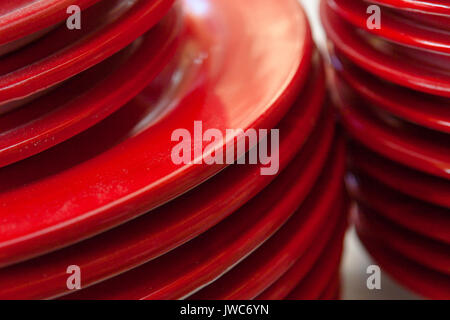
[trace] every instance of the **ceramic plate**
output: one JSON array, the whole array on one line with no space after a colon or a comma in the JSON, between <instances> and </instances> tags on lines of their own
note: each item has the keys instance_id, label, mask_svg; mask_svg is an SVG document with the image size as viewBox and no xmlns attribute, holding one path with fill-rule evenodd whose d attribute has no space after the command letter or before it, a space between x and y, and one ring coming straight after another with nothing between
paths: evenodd
<instances>
[{"instance_id":1,"label":"ceramic plate","mask_svg":"<svg viewBox=\"0 0 450 320\"><path fill-rule=\"evenodd\" d=\"M299 260L279 279L262 293L256 297L256 300L281 300L287 297L287 296L301 281L305 280L306 276L315 268L316 264L320 264L321 257L331 255L342 247L342 239L348 224L346 218L348 211L348 203L342 208L345 212L340 219L340 224L332 230L333 234L328 237L322 231L315 241L315 242Z\"/></svg>"},{"instance_id":2,"label":"ceramic plate","mask_svg":"<svg viewBox=\"0 0 450 320\"><path fill-rule=\"evenodd\" d=\"M382 109L396 116L411 122L428 128L446 133L450 133L450 103L447 98L437 97L388 83L377 78L345 60L333 55L332 57L333 65L338 67L338 73L345 81L349 85L364 99L377 107Z\"/></svg>"},{"instance_id":3,"label":"ceramic plate","mask_svg":"<svg viewBox=\"0 0 450 320\"><path fill-rule=\"evenodd\" d=\"M174 56L181 24L180 12L173 12L159 25L136 41L128 47L102 63L93 67L68 81L50 93L29 103L21 108L0 117L0 167L8 165L31 156L51 147L81 132L99 122L125 104L140 92L168 63Z\"/></svg>"},{"instance_id":4,"label":"ceramic plate","mask_svg":"<svg viewBox=\"0 0 450 320\"><path fill-rule=\"evenodd\" d=\"M300 167L294 158L292 165L294 172L288 169L280 175L278 179L255 198L220 224L183 246L143 266L101 284L68 296L69 299L164 299L178 299L186 297L219 277L253 251L274 234L293 214L310 192L321 169L308 173L306 167ZM330 175L339 169L339 164L343 162L344 154L343 143L330 152L336 152L337 161L333 156L329 159L336 164L329 167ZM158 276L148 277L150 273Z\"/></svg>"},{"instance_id":5,"label":"ceramic plate","mask_svg":"<svg viewBox=\"0 0 450 320\"><path fill-rule=\"evenodd\" d=\"M369 237L365 237L363 233L358 234L363 243L377 263L379 263L383 270L388 273L399 282L414 291L426 297L433 299L441 299L446 300L450 299L450 277L428 269L409 260L404 258L402 254L378 243Z\"/></svg>"},{"instance_id":6,"label":"ceramic plate","mask_svg":"<svg viewBox=\"0 0 450 320\"><path fill-rule=\"evenodd\" d=\"M326 255L322 255L313 268L306 276L289 294L286 298L288 300L318 300L331 283L335 280L336 274L339 270L340 267L343 249L343 235L341 232L341 236L338 242L338 248Z\"/></svg>"},{"instance_id":7,"label":"ceramic plate","mask_svg":"<svg viewBox=\"0 0 450 320\"><path fill-rule=\"evenodd\" d=\"M0 169L0 195L2 227L0 234L0 260L32 247L56 248L89 237L149 211L184 193L225 168L223 164L209 165L203 160L211 156L213 151L234 144L235 139L240 137L236 131L226 139L209 144L209 149L190 163L178 165L171 160L172 149L179 143L170 141L174 130L186 128L194 138L194 122L201 119L203 132L211 128L224 132L228 129L265 129L274 127L292 104L309 73L312 50L311 36L305 15L296 0L255 0L243 2L236 0L207 1L201 2L205 10L199 12L197 1L187 0L182 3L188 35L180 49L181 61L173 81L157 90L147 89L129 104L98 125L61 144L34 157ZM264 30L252 22L256 13L265 24ZM234 155L239 158L246 149ZM247 145L248 149L254 147L255 143ZM284 22L280 28L280 19Z\"/></svg>"},{"instance_id":8,"label":"ceramic plate","mask_svg":"<svg viewBox=\"0 0 450 320\"><path fill-rule=\"evenodd\" d=\"M412 24L408 19L394 15L386 9L382 12L382 19L381 28L375 28L371 29L367 28L367 20L368 16L367 11L368 4L361 1L349 0L327 0L330 7L344 19L358 28L390 41L398 43L402 45L414 47L439 52L445 54L450 54L450 32L435 28L422 26L419 24Z\"/></svg>"},{"instance_id":9,"label":"ceramic plate","mask_svg":"<svg viewBox=\"0 0 450 320\"><path fill-rule=\"evenodd\" d=\"M450 254L449 256L450 245L424 237L402 228L390 222L371 209L361 205L358 205L358 214L356 215L355 222L357 229L367 237L373 238L396 251L401 252L404 256L413 261L426 267L446 275L450 277Z\"/></svg>"},{"instance_id":10,"label":"ceramic plate","mask_svg":"<svg viewBox=\"0 0 450 320\"><path fill-rule=\"evenodd\" d=\"M414 59L402 56L395 56L391 53L382 51L377 49L370 44L368 40L359 33L349 24L342 19L328 6L326 0L322 0L321 5L321 13L322 21L328 36L338 50L357 65L381 78L391 82L417 90L440 96L450 97L450 78L449 74L437 68L433 68L420 63L414 63Z\"/></svg>"},{"instance_id":11,"label":"ceramic plate","mask_svg":"<svg viewBox=\"0 0 450 320\"><path fill-rule=\"evenodd\" d=\"M0 109L2 104L11 103L34 95L59 83L93 66L109 57L129 44L157 23L169 10L173 4L173 0L133 0L129 1L112 0L108 1L102 1L83 12L83 18L84 24L80 30L70 30L64 24L37 41L13 53L0 58Z\"/></svg>"},{"instance_id":12,"label":"ceramic plate","mask_svg":"<svg viewBox=\"0 0 450 320\"><path fill-rule=\"evenodd\" d=\"M288 223L269 240L234 268L219 279L189 298L196 300L202 300L206 299L217 300L252 300L273 284L291 268L299 260L303 260L308 249L314 246L319 233L326 238L330 238L333 230L343 216L342 183L342 177L334 175L326 175L326 170L317 185L324 189L313 188L307 202L299 209L303 213L290 219ZM343 176L344 168L343 164L339 174ZM309 221L305 222L305 216L311 217ZM317 233L312 233L311 230L321 230ZM329 228L323 226L330 224ZM328 185L325 180L329 180ZM339 173L339 169L335 173Z\"/></svg>"},{"instance_id":13,"label":"ceramic plate","mask_svg":"<svg viewBox=\"0 0 450 320\"><path fill-rule=\"evenodd\" d=\"M445 0L424 0L420 1L412 0L371 0L371 2L378 3L384 5L390 6L395 8L400 9L425 13L433 14L450 16L450 4Z\"/></svg>"},{"instance_id":14,"label":"ceramic plate","mask_svg":"<svg viewBox=\"0 0 450 320\"><path fill-rule=\"evenodd\" d=\"M353 197L359 202L371 207L386 218L414 232L450 245L450 215L447 209L432 205L405 195L367 176L361 174L355 175L352 174L347 177L347 186Z\"/></svg>"},{"instance_id":15,"label":"ceramic plate","mask_svg":"<svg viewBox=\"0 0 450 320\"><path fill-rule=\"evenodd\" d=\"M56 296L66 291L65 280L67 276L64 266L74 260L83 270L83 284L87 286L128 270L157 257L192 239L215 225L243 205L275 178L274 176L262 176L260 172L261 166L251 165L239 165L230 167L188 193L149 213L118 228L52 254L4 269L0 270L0 297L43 298ZM306 108L292 108L280 125L281 133L280 158L280 170L284 169L293 158L297 150L301 147L306 136L310 130L307 123L317 117L315 109L319 109L313 101L320 102L317 97L309 100ZM310 176L304 175L306 180L313 179L323 164L333 139L333 117L321 120L296 159L297 163L309 169ZM324 94L324 86L312 81L310 85L317 84L318 92ZM305 91L310 96L314 90ZM317 144L321 144L324 148L316 148Z\"/></svg>"},{"instance_id":16,"label":"ceramic plate","mask_svg":"<svg viewBox=\"0 0 450 320\"><path fill-rule=\"evenodd\" d=\"M450 154L449 150L450 142L450 135L423 128L406 122L372 106L368 105L359 99L355 99L345 92L345 88L339 87L336 94L336 102L341 112L341 117L345 125L347 131L352 137L371 149L386 157L410 167L430 174L450 180Z\"/></svg>"},{"instance_id":17,"label":"ceramic plate","mask_svg":"<svg viewBox=\"0 0 450 320\"><path fill-rule=\"evenodd\" d=\"M418 171L410 169L404 166L379 156L367 149L358 145L349 148L350 164L353 169L360 171L372 177L394 189L411 196L445 208L450 208L450 181L440 178L428 175Z\"/></svg>"},{"instance_id":18,"label":"ceramic plate","mask_svg":"<svg viewBox=\"0 0 450 320\"><path fill-rule=\"evenodd\" d=\"M68 18L67 8L72 5L77 5L82 11L100 0L22 0L15 0L13 1L1 1L0 6L0 46L13 41L36 33L60 22Z\"/></svg>"}]
</instances>

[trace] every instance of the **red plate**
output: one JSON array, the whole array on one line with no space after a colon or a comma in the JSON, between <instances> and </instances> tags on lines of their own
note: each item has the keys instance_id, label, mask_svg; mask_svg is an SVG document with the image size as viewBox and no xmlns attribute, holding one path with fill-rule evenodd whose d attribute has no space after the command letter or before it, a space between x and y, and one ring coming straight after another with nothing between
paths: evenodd
<instances>
[{"instance_id":1,"label":"red plate","mask_svg":"<svg viewBox=\"0 0 450 320\"><path fill-rule=\"evenodd\" d=\"M404 45L429 50L446 54L450 54L450 36L449 32L430 27L424 27L418 24L412 24L408 19L393 15L392 13L385 9L382 14L382 19L381 28L377 28L371 29L367 28L367 22L368 16L367 12L368 4L362 1L348 0L327 0L329 6L333 8L341 17L358 28L390 41Z\"/></svg>"},{"instance_id":2,"label":"red plate","mask_svg":"<svg viewBox=\"0 0 450 320\"><path fill-rule=\"evenodd\" d=\"M354 198L365 205L371 207L386 218L412 231L450 245L450 215L447 209L441 208L407 196L367 176L361 174L355 175L352 174L347 177L347 186Z\"/></svg>"},{"instance_id":3,"label":"red plate","mask_svg":"<svg viewBox=\"0 0 450 320\"><path fill-rule=\"evenodd\" d=\"M421 64L414 63L414 59L402 56L397 56L376 49L356 30L350 25L338 16L327 4L327 0L322 0L321 5L321 11L322 21L328 36L336 47L348 58L362 68L376 75L381 78L397 84L421 91L441 96L450 97L450 75L442 70Z\"/></svg>"},{"instance_id":4,"label":"red plate","mask_svg":"<svg viewBox=\"0 0 450 320\"><path fill-rule=\"evenodd\" d=\"M223 169L224 165L191 164L175 165L171 159L171 135L175 130L186 127L194 137L194 121L202 119L204 132L211 127L225 133L226 129L273 128L286 112L306 79L311 61L312 45L310 32L305 15L296 0L255 0L243 2L236 0L207 1L201 3L209 10L198 12L198 3L187 0L183 2L187 33L180 53L183 57L176 73L184 76L155 94L149 90L107 120L74 138L32 158L0 169L0 201L2 205L0 239L0 258L9 263L8 257L18 255L30 245L35 250L40 243L45 249L61 247L94 235L144 213L184 193ZM201 159L209 156L213 151L234 143L236 132L228 141L217 141ZM264 30L252 22L256 13L264 23ZM280 29L279 19L285 21Z\"/></svg>"},{"instance_id":5,"label":"red plate","mask_svg":"<svg viewBox=\"0 0 450 320\"><path fill-rule=\"evenodd\" d=\"M275 178L274 176L262 176L260 172L261 166L247 165L230 167L190 192L149 213L118 228L52 254L0 270L0 297L9 298L43 298L56 296L66 291L65 280L67 276L65 269L75 260L83 271L83 286L88 286L130 269L157 257L192 239L215 225L243 205ZM320 94L324 94L323 77L322 72L317 83L313 81L309 84L299 101L308 101L308 105L303 108L293 108L281 122L280 169L283 170L303 143L317 117L321 99ZM332 117L328 116L316 128L296 160L298 164L309 169L312 179L320 169L325 159L333 139L334 126ZM319 142L324 148L317 148Z\"/></svg>"},{"instance_id":6,"label":"red plate","mask_svg":"<svg viewBox=\"0 0 450 320\"><path fill-rule=\"evenodd\" d=\"M276 234L242 262L219 279L189 298L196 300L210 299L215 300L250 300L256 297L282 277L299 260L304 260L307 250L315 245L318 234L329 239L335 227L343 216L342 181L345 165L343 161L340 169L334 171L329 175L324 173L314 189L313 188L307 201L302 206L300 210L301 214L294 217ZM310 217L305 222L305 216ZM336 162L340 161L339 157Z\"/></svg>"},{"instance_id":7,"label":"red plate","mask_svg":"<svg viewBox=\"0 0 450 320\"><path fill-rule=\"evenodd\" d=\"M432 129L446 133L450 133L450 103L447 98L433 96L385 82L373 76L345 60L333 55L332 58L335 66L339 66L338 72L353 89L362 97L377 107L406 120Z\"/></svg>"},{"instance_id":8,"label":"red plate","mask_svg":"<svg viewBox=\"0 0 450 320\"><path fill-rule=\"evenodd\" d=\"M421 1L415 0L370 0L371 2L389 6L399 9L411 11L417 11L423 13L442 15L450 16L450 3L446 0L419 0Z\"/></svg>"},{"instance_id":9,"label":"red plate","mask_svg":"<svg viewBox=\"0 0 450 320\"><path fill-rule=\"evenodd\" d=\"M395 10L398 14L405 17L409 20L418 24L422 24L426 25L443 30L450 31L450 16L435 15L425 14L419 12L409 11L401 11Z\"/></svg>"},{"instance_id":10,"label":"red plate","mask_svg":"<svg viewBox=\"0 0 450 320\"><path fill-rule=\"evenodd\" d=\"M101 1L83 12L83 27L79 30L69 30L65 24L53 31L43 38L9 55L0 58L0 105L16 101L25 98L49 88L91 67L112 55L129 44L157 23L168 11L172 7L173 0L133 0L124 2L120 0Z\"/></svg>"},{"instance_id":11,"label":"red plate","mask_svg":"<svg viewBox=\"0 0 450 320\"><path fill-rule=\"evenodd\" d=\"M393 250L400 252L409 259L436 271L450 276L450 245L424 237L402 228L391 223L372 210L366 207L360 205L358 208L358 213L355 219L355 223L358 230L368 237L374 238L378 242L390 247Z\"/></svg>"},{"instance_id":12,"label":"red plate","mask_svg":"<svg viewBox=\"0 0 450 320\"><path fill-rule=\"evenodd\" d=\"M401 253L393 250L389 247L383 246L372 239L364 236L364 233L359 233L359 236L365 246L374 259L382 266L383 270L389 273L398 281L409 288L425 297L433 299L442 299L446 300L450 299L450 277L431 270L417 264L403 257Z\"/></svg>"},{"instance_id":13,"label":"red plate","mask_svg":"<svg viewBox=\"0 0 450 320\"><path fill-rule=\"evenodd\" d=\"M102 63L93 67L70 80L52 92L15 111L0 117L0 167L5 166L26 158L60 143L92 126L111 114L138 94L163 68L173 58L181 25L181 15L173 12L161 23L128 47Z\"/></svg>"},{"instance_id":14,"label":"red plate","mask_svg":"<svg viewBox=\"0 0 450 320\"><path fill-rule=\"evenodd\" d=\"M375 107L365 105L363 101L345 93L346 88L338 87L336 95L336 102L341 112L341 117L345 125L346 129L352 136L366 146L387 157L403 164L430 174L444 178L450 179L450 135L439 132L432 131L403 121Z\"/></svg>"},{"instance_id":15,"label":"red plate","mask_svg":"<svg viewBox=\"0 0 450 320\"><path fill-rule=\"evenodd\" d=\"M322 294L328 287L331 282L335 279L336 275L340 268L341 260L343 249L343 233L340 232L340 239L337 241L338 245L338 249L336 249L330 254L322 255L313 268L306 276L289 294L286 299L289 300L319 300Z\"/></svg>"},{"instance_id":16,"label":"red plate","mask_svg":"<svg viewBox=\"0 0 450 320\"><path fill-rule=\"evenodd\" d=\"M340 300L340 292L341 288L340 287L341 285L340 272L338 271L328 285L324 292L323 291L319 299L320 300Z\"/></svg>"},{"instance_id":17,"label":"red plate","mask_svg":"<svg viewBox=\"0 0 450 320\"><path fill-rule=\"evenodd\" d=\"M339 221L337 230L335 230L336 221L332 221L332 230L329 231L335 233L327 236L327 232L322 231L317 237L314 244L308 248L307 252L279 279L255 299L260 300L280 300L285 298L300 282L304 280L306 275L319 263L321 257L326 256L328 257L334 252L342 247L342 239L348 224L346 219L348 211L348 204L345 204L342 209L343 211Z\"/></svg>"},{"instance_id":18,"label":"red plate","mask_svg":"<svg viewBox=\"0 0 450 320\"><path fill-rule=\"evenodd\" d=\"M71 299L179 299L187 296L218 278L253 251L274 234L293 214L310 192L321 168L307 174L308 169L299 166L295 158L291 166L282 173L278 179L255 198L220 224L183 246L141 267L93 287L78 292L67 297ZM332 174L339 169L339 164L344 160L344 149L342 143L331 151L331 155L337 154L337 161L334 156L328 159L333 165L328 165L327 173Z\"/></svg>"},{"instance_id":19,"label":"red plate","mask_svg":"<svg viewBox=\"0 0 450 320\"><path fill-rule=\"evenodd\" d=\"M408 168L379 156L367 149L360 146L354 146L349 149L351 167L361 171L388 186L403 193L430 203L450 209L450 181L440 178L428 175Z\"/></svg>"},{"instance_id":20,"label":"red plate","mask_svg":"<svg viewBox=\"0 0 450 320\"><path fill-rule=\"evenodd\" d=\"M68 17L67 8L72 5L77 5L83 10L101 0L15 0L13 1L1 1L0 6L0 45L31 35L44 29L52 26L62 21Z\"/></svg>"}]
</instances>

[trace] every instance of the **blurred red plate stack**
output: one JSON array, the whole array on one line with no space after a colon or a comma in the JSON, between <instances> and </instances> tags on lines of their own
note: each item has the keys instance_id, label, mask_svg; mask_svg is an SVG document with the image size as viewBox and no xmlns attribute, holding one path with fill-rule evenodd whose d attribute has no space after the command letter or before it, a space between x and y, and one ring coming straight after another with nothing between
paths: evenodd
<instances>
[{"instance_id":1,"label":"blurred red plate stack","mask_svg":"<svg viewBox=\"0 0 450 320\"><path fill-rule=\"evenodd\" d=\"M334 69L332 81L334 85L333 98L341 113L341 118L351 138L349 145L349 172L347 178L347 186L358 205L355 216L357 231L362 241L377 262L403 284L424 297L439 299L450 299L450 43L450 4L446 1L423 1L389 0L365 1L343 0L323 0L321 4L321 16L330 41L330 56Z\"/></svg>"},{"instance_id":2,"label":"blurred red plate stack","mask_svg":"<svg viewBox=\"0 0 450 320\"><path fill-rule=\"evenodd\" d=\"M339 295L339 266L349 203L344 186L346 148L342 135L335 126L334 112L327 97L323 64L314 47L305 14L296 0L219 0L190 0L80 1L82 29L68 30L64 22L66 15L66 1L47 1L47 10L38 10L36 1L28 0L9 6L0 6L0 34L14 33L1 43L6 48L0 62L0 299L43 299L64 297L70 299L286 299L336 299ZM82 290L73 291L68 284L69 266L79 267ZM26 27L19 33L9 24L3 24L3 17ZM179 149L182 136L192 138L187 148ZM189 161L173 160L189 156Z\"/></svg>"}]
</instances>

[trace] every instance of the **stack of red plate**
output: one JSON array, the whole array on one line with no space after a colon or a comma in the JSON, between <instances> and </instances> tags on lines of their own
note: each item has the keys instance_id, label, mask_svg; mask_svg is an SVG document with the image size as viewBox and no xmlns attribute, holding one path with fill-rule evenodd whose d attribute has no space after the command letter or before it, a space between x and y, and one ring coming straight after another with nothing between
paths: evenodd
<instances>
[{"instance_id":1,"label":"stack of red plate","mask_svg":"<svg viewBox=\"0 0 450 320\"><path fill-rule=\"evenodd\" d=\"M344 192L345 142L335 126L333 111L328 105L323 64L314 47L306 17L296 0L185 0L177 3L171 0L72 0L81 10L81 29L70 30L65 23L67 0L22 0L2 2L0 8L0 167L0 298L40 299L63 297L73 299L254 299L334 299L339 293L339 268L348 202ZM185 149L180 143L192 142ZM82 290L76 288L79 279Z\"/></svg>"},{"instance_id":2,"label":"stack of red plate","mask_svg":"<svg viewBox=\"0 0 450 320\"><path fill-rule=\"evenodd\" d=\"M372 1L338 0L323 0L321 6L322 19L330 41L330 53L334 71L334 96L340 108L342 121L353 140L350 144L350 172L347 181L352 194L358 204L356 222L359 236L375 259L390 273L402 283L425 297L450 299L450 2L441 0L427 1L384 0Z\"/></svg>"}]
</instances>

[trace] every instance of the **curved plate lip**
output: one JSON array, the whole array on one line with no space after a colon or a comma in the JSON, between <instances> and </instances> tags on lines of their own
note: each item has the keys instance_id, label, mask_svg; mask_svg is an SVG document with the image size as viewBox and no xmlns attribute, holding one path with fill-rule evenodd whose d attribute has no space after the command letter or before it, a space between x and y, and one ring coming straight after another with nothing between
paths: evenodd
<instances>
[{"instance_id":1,"label":"curved plate lip","mask_svg":"<svg viewBox=\"0 0 450 320\"><path fill-rule=\"evenodd\" d=\"M422 27L409 21L405 18L395 16L387 12L383 12L383 20L380 28L371 29L367 27L367 4L352 0L327 0L330 7L345 20L354 26L376 36L379 36L386 40L409 47L411 46L417 48L445 54L450 54L450 32L430 27Z\"/></svg>"},{"instance_id":2,"label":"curved plate lip","mask_svg":"<svg viewBox=\"0 0 450 320\"><path fill-rule=\"evenodd\" d=\"M450 133L450 102L445 105L445 101L432 100L436 97L419 92L386 83L349 62L347 63L337 57L335 53L331 53L333 64L340 67L335 70L356 93L378 107L398 117L421 126L434 130L446 133Z\"/></svg>"},{"instance_id":3,"label":"curved plate lip","mask_svg":"<svg viewBox=\"0 0 450 320\"><path fill-rule=\"evenodd\" d=\"M335 279L339 272L343 251L344 250L343 243L345 235L345 228L342 230L338 230L337 234L333 234L333 241L338 242L331 248L327 248L328 251L321 255L318 260L305 278L300 281L291 292L287 295L286 300L317 300L321 299L322 294L327 290L331 282Z\"/></svg>"},{"instance_id":4,"label":"curved plate lip","mask_svg":"<svg viewBox=\"0 0 450 320\"><path fill-rule=\"evenodd\" d=\"M37 1L33 0L29 0L30 3L18 9L6 12L0 15L0 46L27 36L52 26L62 21L68 16L67 12L67 8L72 5L78 5L82 11L101 0L43 0Z\"/></svg>"},{"instance_id":5,"label":"curved plate lip","mask_svg":"<svg viewBox=\"0 0 450 320\"><path fill-rule=\"evenodd\" d=\"M450 230L450 217L448 210L408 196L363 174L350 173L346 179L347 188L352 196L357 202L369 207L387 219L411 231L433 239L450 245L450 236L448 230Z\"/></svg>"},{"instance_id":6,"label":"curved plate lip","mask_svg":"<svg viewBox=\"0 0 450 320\"><path fill-rule=\"evenodd\" d=\"M450 138L442 133L434 132L405 122L399 119L393 118L388 114L377 115L377 107L367 106L363 106L361 102L356 101L358 105L356 106L354 101L347 101L343 96L342 90L338 90L335 95L336 105L340 109L341 117L345 125L346 129L352 137L371 149L393 160L418 170L450 180L450 154L446 147L450 142Z\"/></svg>"},{"instance_id":7,"label":"curved plate lip","mask_svg":"<svg viewBox=\"0 0 450 320\"><path fill-rule=\"evenodd\" d=\"M433 299L450 299L450 282L449 277L417 264L403 256L401 253L393 250L389 247L383 246L361 233L357 230L359 238L375 261L379 263L381 267L403 285L423 296Z\"/></svg>"},{"instance_id":8,"label":"curved plate lip","mask_svg":"<svg viewBox=\"0 0 450 320\"><path fill-rule=\"evenodd\" d=\"M112 230L60 251L32 260L0 270L0 297L11 298L11 295L18 298L41 299L57 296L66 291L64 280L67 276L64 266L75 260L83 271L83 286L87 288L90 284L99 282L158 257L196 237L221 221L256 195L273 180L276 176L261 176L259 172L261 166L248 165L244 166L232 166L193 190L167 204L143 216ZM320 67L317 80L308 84L300 98L278 126L281 130L280 161L280 174L298 152L304 154L305 159L309 159L310 150L320 141L325 145L333 138L334 125L331 116L325 126L324 119L317 123L325 90L324 70ZM301 102L307 99L309 106L299 108ZM40 277L52 273L52 277ZM326 139L320 135L329 135ZM298 130L299 126L305 130ZM14 278L13 284L9 282Z\"/></svg>"},{"instance_id":9,"label":"curved plate lip","mask_svg":"<svg viewBox=\"0 0 450 320\"><path fill-rule=\"evenodd\" d=\"M370 0L371 2L392 7L393 8L405 10L418 12L428 14L450 16L450 5L444 3L440 0L427 0L423 1L409 0Z\"/></svg>"},{"instance_id":10,"label":"curved plate lip","mask_svg":"<svg viewBox=\"0 0 450 320\"><path fill-rule=\"evenodd\" d=\"M450 208L450 183L448 180L429 175L419 171L409 168L385 158L364 147L359 145L350 147L350 164L352 169L356 169L392 188L412 197L446 208Z\"/></svg>"},{"instance_id":11,"label":"curved plate lip","mask_svg":"<svg viewBox=\"0 0 450 320\"><path fill-rule=\"evenodd\" d=\"M287 270L278 280L256 297L255 300L280 300L284 299L303 281L305 281L309 274L319 265L323 263L324 257L328 257L338 250L342 247L342 241L348 227L348 223L345 218L348 216L349 204L348 198L342 203L342 209L341 218L334 229L330 230L330 234L327 236L323 236L323 232L318 236L313 245L308 248L307 252L296 261L294 265ZM333 294L335 294L337 290L333 290Z\"/></svg>"},{"instance_id":12,"label":"curved plate lip","mask_svg":"<svg viewBox=\"0 0 450 320\"><path fill-rule=\"evenodd\" d=\"M293 228L299 218L294 216L275 234L231 270L211 284L188 298L191 300L253 300L276 283L293 268L303 263L312 267L315 261L308 254L312 247L317 246L317 242L323 242L319 247L321 253L327 242L332 240L337 225L341 223L343 215L343 210L334 210L343 207L342 192L342 184L334 183L333 187L329 185L319 201L311 193L304 204L306 208L318 215L321 210L325 210L328 214L326 221L320 221L321 229L315 233L306 233L303 225L299 228ZM309 208L309 197L321 203ZM325 241L320 241L319 237L323 237ZM322 205L322 209L316 209ZM321 185L320 181L316 183ZM310 191L314 192L315 188ZM339 178L335 180L341 181Z\"/></svg>"},{"instance_id":13,"label":"curved plate lip","mask_svg":"<svg viewBox=\"0 0 450 320\"><path fill-rule=\"evenodd\" d=\"M327 0L321 0L321 19L327 34L333 45L349 59L363 69L385 80L420 91L444 97L450 97L450 76L443 74L439 74L420 65L408 63L404 58L396 58L372 48L349 24L338 16L327 4Z\"/></svg>"},{"instance_id":14,"label":"curved plate lip","mask_svg":"<svg viewBox=\"0 0 450 320\"><path fill-rule=\"evenodd\" d=\"M299 212L304 212L299 206L312 201L308 196L317 180L323 165L334 175L336 171L344 171L345 151L343 140L332 150L327 150L328 159L324 159L321 164L314 171L308 179L303 179L306 170L300 170L294 159L290 167L279 177L283 180L276 181L245 206L229 218L206 233L174 251L148 264L86 290L67 296L68 299L132 299L147 300L154 299L158 300L177 299L192 295L197 290L212 282L238 263L276 233L288 220ZM321 218L309 213L302 230L309 234L314 234L321 225L315 225L316 220ZM148 278L144 281L135 282L136 279L142 279L141 275L160 268L166 270L164 276ZM284 198L279 195L283 192L277 182L286 185L292 185ZM320 180L319 188L324 186L331 182L325 178ZM189 260L190 269L186 264L178 265L174 261L184 261ZM299 177L292 180L292 174L289 169L293 169ZM244 218L249 219L245 225L242 222L244 213L249 215ZM318 201L319 196L315 192L312 199ZM269 207L262 199L270 199ZM327 211L322 213L322 219L326 218ZM333 162L335 153L339 160ZM209 246L217 246L214 250Z\"/></svg>"},{"instance_id":15,"label":"curved plate lip","mask_svg":"<svg viewBox=\"0 0 450 320\"><path fill-rule=\"evenodd\" d=\"M4 115L0 119L0 128L15 123L15 127L0 131L0 167L6 166L34 155L52 147L74 136L101 121L127 103L135 96L158 75L174 56L178 41L179 32L181 32L181 13L177 12L172 14L135 42L110 58L122 61L106 60L73 78L58 88L44 96L16 110ZM77 92L76 96L68 96L64 93L71 93L71 87L77 87L84 82L92 84L85 92ZM116 68L112 73L104 75L106 68ZM118 59L121 55L127 58ZM57 107L51 106L57 102ZM65 99L61 105L61 98ZM27 121L20 121L21 117ZM118 65L117 69L114 64Z\"/></svg>"},{"instance_id":16,"label":"curved plate lip","mask_svg":"<svg viewBox=\"0 0 450 320\"><path fill-rule=\"evenodd\" d=\"M382 217L372 209L359 205L357 211L358 213L354 219L355 220L356 228L366 235L375 239L379 242L389 246L394 250L400 252L407 258L415 262L428 268L446 275L450 276L450 259L448 253L448 245L420 235L418 235L411 231L405 229Z\"/></svg>"},{"instance_id":17,"label":"curved plate lip","mask_svg":"<svg viewBox=\"0 0 450 320\"><path fill-rule=\"evenodd\" d=\"M128 45L152 27L165 16L172 6L175 0L141 0L135 2L132 7L123 13L120 17L104 26L85 35L75 43L57 51L40 60L16 70L0 76L0 105L14 102L25 98L56 85L61 82L70 78L106 59ZM61 26L60 30L65 30L66 26ZM95 9L96 5L90 8ZM13 56L18 53L12 53Z\"/></svg>"},{"instance_id":18,"label":"curved plate lip","mask_svg":"<svg viewBox=\"0 0 450 320\"><path fill-rule=\"evenodd\" d=\"M33 168L42 164L50 168L60 167L58 155L74 149L74 144L87 138L90 133L103 127L97 126L85 132L82 138L77 137L36 156L0 170L3 183L0 199L5 213L11 214L8 218L3 214L3 231L1 235L0 252L7 255L10 248L35 241L39 243L64 241L68 243L92 236L151 210L184 193L223 169L224 165L191 164L179 166L172 163L167 145L170 141L170 130L184 127L189 129L197 118L203 119L204 127L253 129L270 128L276 125L291 105L307 77L311 60L312 48L311 34L304 12L295 0L276 1L270 0L245 2L224 0L212 3L208 1L211 10L220 7L221 15L210 11L204 16L194 16L192 12L187 15L192 33L189 49L193 45L210 47L213 43L199 34L198 24L211 22L218 18L220 23L229 14L240 12L251 15L249 8L255 7L268 18L264 33L255 25L244 34L240 26L228 29L226 35L235 37L224 39L226 52L213 51L205 61L203 54L210 52L198 49L188 59L203 58L201 78L209 74L209 81L202 80L202 86L196 87L197 83L190 84L189 89L177 94L176 106L166 115L156 123L145 127L131 137L93 158L29 184L24 185L16 179L24 176L24 170L34 174L34 178L41 173ZM224 59L224 55L234 61L223 70L211 69L210 63ZM247 49L248 45L261 48L260 59L256 62ZM230 52L230 40L234 40L236 45L245 45L239 52L241 59L236 59L234 50ZM238 89L236 93L245 94L246 100L242 101L237 95L229 96L225 89ZM280 28L279 17L281 13L286 14L285 29ZM38 219L30 224L30 209ZM273 69L278 70L267 80L266 73ZM14 219L14 228L9 228L8 219ZM113 186L112 190L98 189L102 186ZM8 181L20 187L9 188ZM270 44L266 41L271 34L273 40ZM229 117L233 114L240 114L241 118ZM252 66L258 64L258 73ZM242 77L246 70L249 77ZM253 99L247 92L254 92ZM66 181L72 181L69 189ZM280 67L280 57L284 63ZM249 103L253 109L248 110ZM11 181L7 176L15 178ZM188 6L189 0L183 5ZM102 169L100 176L98 168Z\"/></svg>"}]
</instances>

